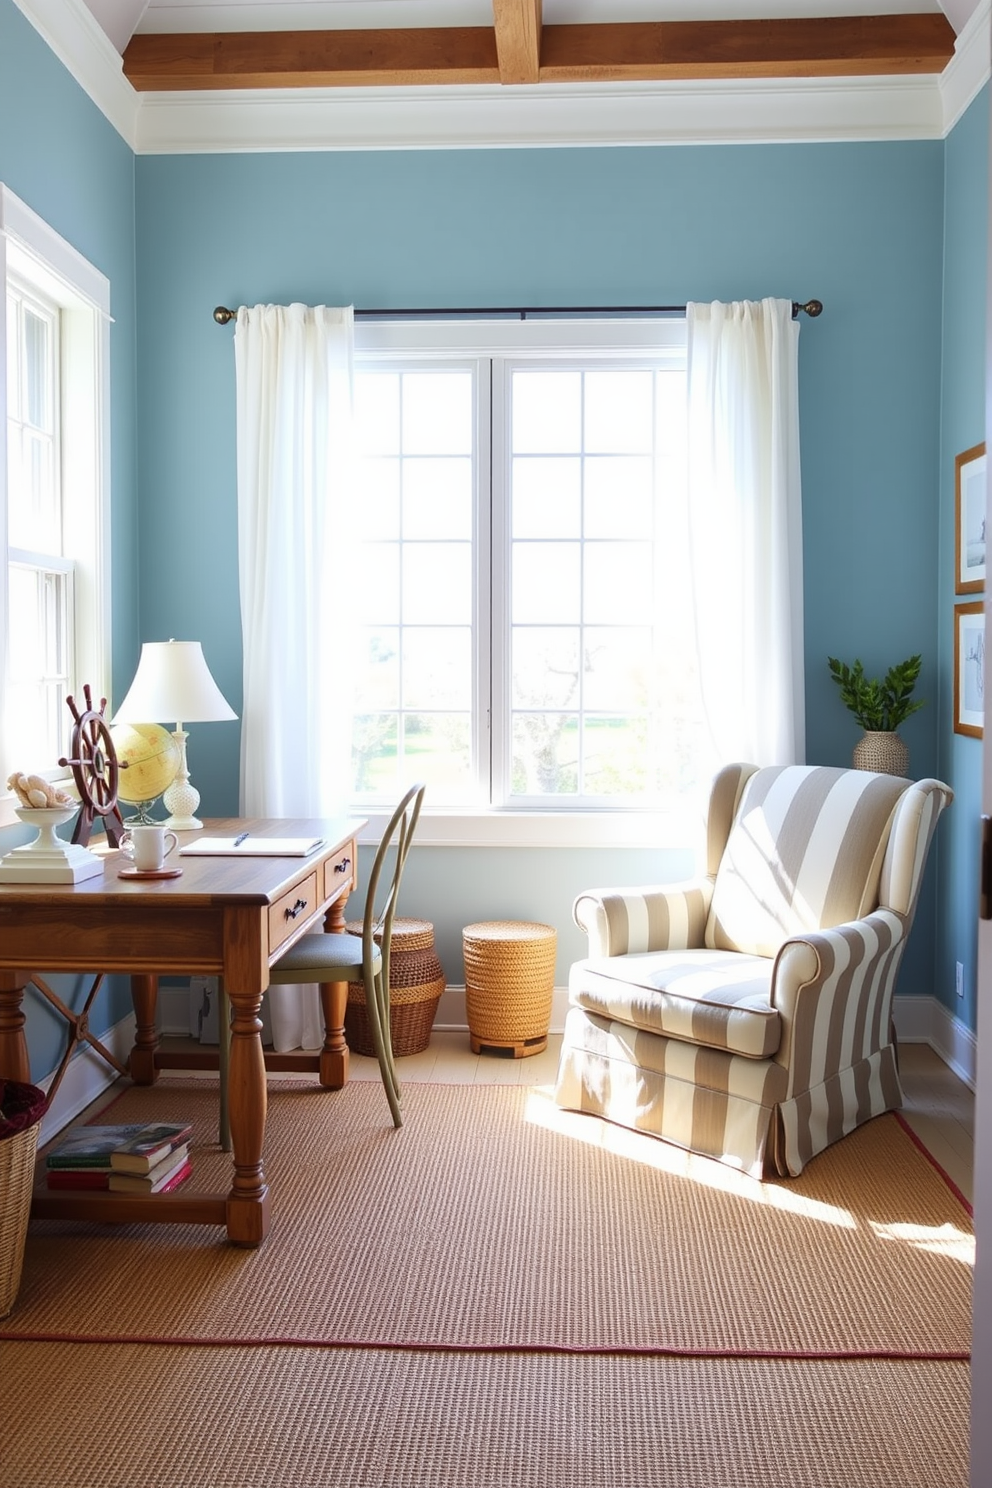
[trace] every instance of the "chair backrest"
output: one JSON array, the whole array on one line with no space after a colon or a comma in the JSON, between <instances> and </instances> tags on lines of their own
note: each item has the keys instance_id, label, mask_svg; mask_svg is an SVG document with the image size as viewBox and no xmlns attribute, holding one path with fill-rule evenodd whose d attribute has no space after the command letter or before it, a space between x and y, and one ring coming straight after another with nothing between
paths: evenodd
<instances>
[{"instance_id":1,"label":"chair backrest","mask_svg":"<svg viewBox=\"0 0 992 1488\"><path fill-rule=\"evenodd\" d=\"M401 879L419 816L426 787L422 782L409 788L396 808L382 835L369 876L363 922L363 956L368 966L376 944L381 949L383 982L388 986L390 943ZM390 850L395 852L391 877L384 872Z\"/></svg>"},{"instance_id":2,"label":"chair backrest","mask_svg":"<svg viewBox=\"0 0 992 1488\"><path fill-rule=\"evenodd\" d=\"M862 918L878 906L881 886L893 907L908 915L913 911L925 857L937 816L951 798L950 790L937 781L912 782L898 777L859 770L812 766L754 767L733 765L714 782L713 806L725 823L729 795L737 792L737 801L716 875L705 939L709 947L772 957L789 936Z\"/></svg>"}]
</instances>

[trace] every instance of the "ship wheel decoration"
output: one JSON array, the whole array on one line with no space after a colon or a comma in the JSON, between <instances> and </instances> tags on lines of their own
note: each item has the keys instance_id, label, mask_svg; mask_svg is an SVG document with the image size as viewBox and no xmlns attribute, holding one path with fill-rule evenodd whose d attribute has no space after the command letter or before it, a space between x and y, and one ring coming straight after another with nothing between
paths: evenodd
<instances>
[{"instance_id":1,"label":"ship wheel decoration","mask_svg":"<svg viewBox=\"0 0 992 1488\"><path fill-rule=\"evenodd\" d=\"M72 758L60 758L59 766L70 767L83 805L72 836L72 842L87 846L96 816L103 817L107 838L114 847L118 846L124 830L123 821L117 800L120 764L104 714L107 699L101 698L99 709L93 709L90 685L84 686L85 710L80 712L73 697L67 697L66 702L75 720L71 742Z\"/></svg>"}]
</instances>

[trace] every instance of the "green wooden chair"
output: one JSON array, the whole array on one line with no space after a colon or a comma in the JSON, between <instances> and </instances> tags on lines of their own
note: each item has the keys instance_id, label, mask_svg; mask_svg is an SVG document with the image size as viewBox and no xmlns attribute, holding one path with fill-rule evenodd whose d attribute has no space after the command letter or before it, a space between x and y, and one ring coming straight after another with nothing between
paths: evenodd
<instances>
[{"instance_id":1,"label":"green wooden chair","mask_svg":"<svg viewBox=\"0 0 992 1488\"><path fill-rule=\"evenodd\" d=\"M401 879L423 802L425 784L412 785L398 805L381 838L369 876L361 937L352 934L310 933L297 940L270 969L270 985L305 983L360 982L364 984L366 1011L385 1092L395 1127L402 1125L399 1088L392 1051L390 1027L389 964L391 935ZM229 1147L226 1061L222 1061L220 1082L221 1146ZM222 1031L228 1032L230 1020L229 1002L222 989L220 1008ZM394 853L391 876L385 871L390 852Z\"/></svg>"}]
</instances>

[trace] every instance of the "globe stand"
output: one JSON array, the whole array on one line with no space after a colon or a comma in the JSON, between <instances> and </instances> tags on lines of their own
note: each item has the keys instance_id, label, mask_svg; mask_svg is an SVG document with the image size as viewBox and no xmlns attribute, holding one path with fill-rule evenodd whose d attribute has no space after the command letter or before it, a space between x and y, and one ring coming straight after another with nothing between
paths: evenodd
<instances>
[{"instance_id":1,"label":"globe stand","mask_svg":"<svg viewBox=\"0 0 992 1488\"><path fill-rule=\"evenodd\" d=\"M151 815L151 809L159 797L155 797L146 801L127 803L136 807L135 813L124 818L125 827L136 825L161 825L162 823Z\"/></svg>"}]
</instances>

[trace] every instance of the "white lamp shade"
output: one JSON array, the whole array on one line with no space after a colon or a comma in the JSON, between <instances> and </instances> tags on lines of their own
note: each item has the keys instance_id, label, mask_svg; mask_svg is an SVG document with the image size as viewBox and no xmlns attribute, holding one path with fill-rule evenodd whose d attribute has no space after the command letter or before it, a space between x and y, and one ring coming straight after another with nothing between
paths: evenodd
<instances>
[{"instance_id":1,"label":"white lamp shade","mask_svg":"<svg viewBox=\"0 0 992 1488\"><path fill-rule=\"evenodd\" d=\"M208 668L199 642L169 640L143 644L137 671L130 687L112 722L203 722L229 720L237 717L221 693Z\"/></svg>"}]
</instances>

